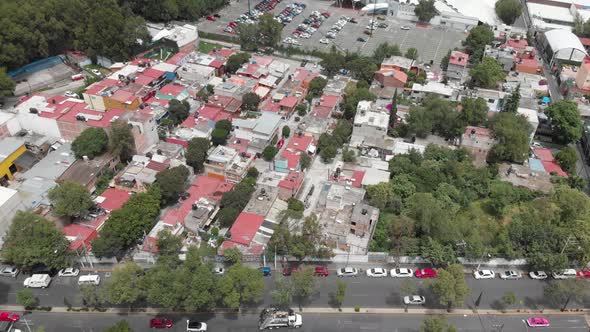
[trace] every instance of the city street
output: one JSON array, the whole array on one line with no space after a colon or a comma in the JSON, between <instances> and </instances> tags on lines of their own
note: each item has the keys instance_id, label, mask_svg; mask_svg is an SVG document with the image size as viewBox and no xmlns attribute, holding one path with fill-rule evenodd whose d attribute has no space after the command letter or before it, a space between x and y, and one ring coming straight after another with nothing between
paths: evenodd
<instances>
[{"instance_id":1,"label":"city street","mask_svg":"<svg viewBox=\"0 0 590 332\"><path fill-rule=\"evenodd\" d=\"M514 293L518 299L517 304L506 309L528 308L533 309L550 308L548 304L543 301L543 288L546 282L524 278L520 280L503 280L498 278L489 280L476 280L470 275L464 275L472 293L465 302L464 308L473 308L476 299L481 295L480 308L497 310L504 309L501 296L510 291ZM402 294L400 290L404 278L368 278L363 271L358 277L342 279L348 286L343 304L344 307L353 307L357 305L363 308L403 308L402 297L410 294ZM76 278L61 278L55 277L48 289L31 289L38 298L41 306L65 306L64 298L73 306L82 305ZM317 277L317 292L302 307L330 307L332 295L336 289L336 266L330 265L330 277ZM22 283L26 276L20 274L17 279L7 278L0 279L0 305L16 305L16 292L23 288ZM426 308L443 308L436 300L427 285L426 281L415 278L408 278L416 287L416 294L426 296ZM259 306L268 305L272 303L271 293L274 288L274 278L282 277L279 271L275 271L272 277L265 277L266 286L263 303ZM570 301L567 308L574 308L587 307L590 303L577 303ZM102 286L108 278L101 272Z\"/></svg>"},{"instance_id":2,"label":"city street","mask_svg":"<svg viewBox=\"0 0 590 332\"><path fill-rule=\"evenodd\" d=\"M355 332L359 331L390 332L402 332L419 331L420 325L427 316L419 314L398 315L336 314L307 314L303 312L303 327L298 331L324 331ZM123 319L127 320L135 331L143 331L148 330L149 320L157 315L142 314L124 315L93 313L35 313L25 315L16 326L23 331L32 331L36 328L43 326L46 331L75 332L96 332L101 331ZM258 312L245 314L196 315L186 316L167 316L174 321L174 326L167 331L186 331L186 318L207 322L210 331L223 332L254 331L258 329ZM528 316L523 315L505 316L450 315L447 320L457 327L459 331L465 332L470 331L477 332L511 331L509 332L528 331L524 321ZM543 329L543 331L587 331L588 326L583 316L547 316L551 322L551 326Z\"/></svg>"}]
</instances>

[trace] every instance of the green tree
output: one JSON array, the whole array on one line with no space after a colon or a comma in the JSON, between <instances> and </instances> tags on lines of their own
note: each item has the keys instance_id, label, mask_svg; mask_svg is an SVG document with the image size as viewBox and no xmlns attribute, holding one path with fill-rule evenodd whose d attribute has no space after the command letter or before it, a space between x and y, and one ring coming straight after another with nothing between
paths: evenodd
<instances>
[{"instance_id":1,"label":"green tree","mask_svg":"<svg viewBox=\"0 0 590 332\"><path fill-rule=\"evenodd\" d=\"M520 95L520 84L519 84L516 89L512 92L508 98L506 98L503 109L503 111L515 113L517 113L518 107L519 107Z\"/></svg>"},{"instance_id":2,"label":"green tree","mask_svg":"<svg viewBox=\"0 0 590 332\"><path fill-rule=\"evenodd\" d=\"M565 170L569 174L575 174L576 168L576 163L578 159L578 156L575 148L571 147L572 146L567 146L556 154L555 157L560 167Z\"/></svg>"},{"instance_id":3,"label":"green tree","mask_svg":"<svg viewBox=\"0 0 590 332\"><path fill-rule=\"evenodd\" d=\"M446 317L442 316L433 316L426 318L423 322L422 326L420 328L420 332L457 332L457 329L452 325L448 323Z\"/></svg>"},{"instance_id":4,"label":"green tree","mask_svg":"<svg viewBox=\"0 0 590 332\"><path fill-rule=\"evenodd\" d=\"M397 121L397 113L398 109L397 108L397 104L398 100L397 99L398 93L397 89L395 89L394 94L392 100L391 108L389 113L388 130L388 134L392 136L392 131Z\"/></svg>"},{"instance_id":5,"label":"green tree","mask_svg":"<svg viewBox=\"0 0 590 332\"><path fill-rule=\"evenodd\" d=\"M418 50L415 48L408 48L405 54L405 57L413 60L417 60L418 58Z\"/></svg>"},{"instance_id":6,"label":"green tree","mask_svg":"<svg viewBox=\"0 0 590 332\"><path fill-rule=\"evenodd\" d=\"M366 81L370 83L375 73L378 69L372 59L368 57L358 57L357 59L353 60L347 64L347 67L350 71L353 77L357 79Z\"/></svg>"},{"instance_id":7,"label":"green tree","mask_svg":"<svg viewBox=\"0 0 590 332\"><path fill-rule=\"evenodd\" d=\"M92 285L84 285L80 286L80 295L82 302L84 306L93 307L97 307L101 304L102 300L100 297L96 286Z\"/></svg>"},{"instance_id":8,"label":"green tree","mask_svg":"<svg viewBox=\"0 0 590 332\"><path fill-rule=\"evenodd\" d=\"M174 125L178 125L182 123L189 115L190 105L187 100L180 101L176 99L171 99L168 105L169 120L170 119Z\"/></svg>"},{"instance_id":9,"label":"green tree","mask_svg":"<svg viewBox=\"0 0 590 332\"><path fill-rule=\"evenodd\" d=\"M57 216L73 218L82 215L90 209L94 204L89 193L84 186L74 182L67 181L53 188L47 193L53 207L53 211Z\"/></svg>"},{"instance_id":10,"label":"green tree","mask_svg":"<svg viewBox=\"0 0 590 332\"><path fill-rule=\"evenodd\" d=\"M225 67L227 72L231 73L235 73L243 64L248 62L251 56L249 53L245 52L239 52L241 53L232 54L228 59Z\"/></svg>"},{"instance_id":11,"label":"green tree","mask_svg":"<svg viewBox=\"0 0 590 332\"><path fill-rule=\"evenodd\" d=\"M88 128L83 131L72 143L71 147L77 159L82 159L84 155L91 159L97 156L99 156L106 152L108 145L108 137L104 129L100 128Z\"/></svg>"},{"instance_id":12,"label":"green tree","mask_svg":"<svg viewBox=\"0 0 590 332\"><path fill-rule=\"evenodd\" d=\"M278 152L280 150L274 146L268 146L263 150L262 155L264 160L269 162L272 161Z\"/></svg>"},{"instance_id":13,"label":"green tree","mask_svg":"<svg viewBox=\"0 0 590 332\"><path fill-rule=\"evenodd\" d=\"M177 258L183 245L180 237L173 235L169 230L165 229L158 233L156 244L158 251L159 256L168 256Z\"/></svg>"},{"instance_id":14,"label":"green tree","mask_svg":"<svg viewBox=\"0 0 590 332\"><path fill-rule=\"evenodd\" d=\"M371 185L367 186L367 195L369 199L369 204L383 210L392 200L393 198L393 191L392 186L386 182L382 182L375 185Z\"/></svg>"},{"instance_id":15,"label":"green tree","mask_svg":"<svg viewBox=\"0 0 590 332\"><path fill-rule=\"evenodd\" d=\"M3 260L12 263L21 268L31 268L35 266L40 265L55 269L60 269L68 265L70 257L69 242L61 232L57 230L52 222L39 215L29 212L18 211L12 221L4 240L4 244L1 253Z\"/></svg>"},{"instance_id":16,"label":"green tree","mask_svg":"<svg viewBox=\"0 0 590 332\"><path fill-rule=\"evenodd\" d=\"M372 56L374 63L378 66L380 66L384 59L388 58L392 56L401 56L402 54L397 44L391 44L384 42L378 45L373 52Z\"/></svg>"},{"instance_id":17,"label":"green tree","mask_svg":"<svg viewBox=\"0 0 590 332\"><path fill-rule=\"evenodd\" d=\"M128 322L125 320L121 320L114 325L104 330L104 332L133 332L133 330L130 326Z\"/></svg>"},{"instance_id":18,"label":"green tree","mask_svg":"<svg viewBox=\"0 0 590 332\"><path fill-rule=\"evenodd\" d=\"M114 269L110 278L105 284L104 292L105 298L110 304L126 304L131 306L143 296L142 290L138 287L141 273L144 271L135 262L129 262Z\"/></svg>"},{"instance_id":19,"label":"green tree","mask_svg":"<svg viewBox=\"0 0 590 332\"><path fill-rule=\"evenodd\" d=\"M495 116L491 124L491 128L498 143L494 145L487 158L492 161L501 161L503 160L517 162L523 162L528 156L529 148L529 134L532 129L529 123L523 116L507 112L502 112Z\"/></svg>"},{"instance_id":20,"label":"green tree","mask_svg":"<svg viewBox=\"0 0 590 332\"><path fill-rule=\"evenodd\" d=\"M329 163L335 158L337 153L337 149L334 146L330 145L320 151L320 155L324 163Z\"/></svg>"},{"instance_id":21,"label":"green tree","mask_svg":"<svg viewBox=\"0 0 590 332\"><path fill-rule=\"evenodd\" d=\"M308 156L310 155L305 154L301 154L300 157L300 165L302 170L308 170L311 164L311 157Z\"/></svg>"},{"instance_id":22,"label":"green tree","mask_svg":"<svg viewBox=\"0 0 590 332\"><path fill-rule=\"evenodd\" d=\"M495 11L498 16L504 23L508 25L512 25L515 21L522 13L523 5L517 0L498 0L495 5Z\"/></svg>"},{"instance_id":23,"label":"green tree","mask_svg":"<svg viewBox=\"0 0 590 332\"><path fill-rule=\"evenodd\" d=\"M342 304L346 295L347 285L346 283L340 280L337 280L336 283L337 289L332 298L334 305L341 309Z\"/></svg>"},{"instance_id":24,"label":"green tree","mask_svg":"<svg viewBox=\"0 0 590 332\"><path fill-rule=\"evenodd\" d=\"M168 310L173 310L181 308L188 292L192 292L192 289L187 287L191 276L187 276L183 269L168 264L168 257L164 258L160 257L154 267L149 270L136 282L146 300L150 303L156 304ZM208 282L205 278L202 282Z\"/></svg>"},{"instance_id":25,"label":"green tree","mask_svg":"<svg viewBox=\"0 0 590 332\"><path fill-rule=\"evenodd\" d=\"M518 300L515 293L511 291L507 291L502 297L502 302L503 300L504 304L509 306L514 305L517 301Z\"/></svg>"},{"instance_id":26,"label":"green tree","mask_svg":"<svg viewBox=\"0 0 590 332\"><path fill-rule=\"evenodd\" d=\"M38 299L33 293L31 289L26 288L24 289L18 290L16 293L16 299L17 303L23 306L26 310L30 310L36 307L38 303Z\"/></svg>"},{"instance_id":27,"label":"green tree","mask_svg":"<svg viewBox=\"0 0 590 332\"><path fill-rule=\"evenodd\" d=\"M292 273L291 281L292 279L293 296L297 301L301 309L303 305L316 290L316 279L314 276L314 271L310 268L302 268Z\"/></svg>"},{"instance_id":28,"label":"green tree","mask_svg":"<svg viewBox=\"0 0 590 332\"><path fill-rule=\"evenodd\" d=\"M543 297L551 306L564 308L567 302L581 302L588 293L588 288L584 280L576 279L568 279L570 280L553 281L546 285L543 290Z\"/></svg>"},{"instance_id":29,"label":"green tree","mask_svg":"<svg viewBox=\"0 0 590 332\"><path fill-rule=\"evenodd\" d=\"M487 25L478 25L470 30L469 34L463 43L466 48L467 53L473 56L479 51L479 56L483 55L483 51L486 45L491 44L494 39L494 35L492 29Z\"/></svg>"},{"instance_id":30,"label":"green tree","mask_svg":"<svg viewBox=\"0 0 590 332\"><path fill-rule=\"evenodd\" d=\"M468 295L470 291L464 278L463 266L459 264L452 264L446 269L438 269L438 277L430 282L430 286L432 290L437 296L441 305L447 305L449 309L454 306L461 306Z\"/></svg>"},{"instance_id":31,"label":"green tree","mask_svg":"<svg viewBox=\"0 0 590 332\"><path fill-rule=\"evenodd\" d=\"M231 227L237 218L240 213L238 209L230 207L224 207L219 211L217 220L220 224L221 227Z\"/></svg>"},{"instance_id":32,"label":"green tree","mask_svg":"<svg viewBox=\"0 0 590 332\"><path fill-rule=\"evenodd\" d=\"M448 65L451 55L451 51L450 49L447 53L441 60L440 66L443 71L446 71L448 67Z\"/></svg>"},{"instance_id":33,"label":"green tree","mask_svg":"<svg viewBox=\"0 0 590 332\"><path fill-rule=\"evenodd\" d=\"M234 265L240 263L242 260L243 255L238 249L234 248L229 248L225 250L223 255L224 259L224 263L225 262L230 265Z\"/></svg>"},{"instance_id":34,"label":"green tree","mask_svg":"<svg viewBox=\"0 0 590 332\"><path fill-rule=\"evenodd\" d=\"M320 61L320 65L326 72L329 77L331 77L346 66L346 61L344 55L338 52L334 46L329 53L322 56L322 60Z\"/></svg>"},{"instance_id":35,"label":"green tree","mask_svg":"<svg viewBox=\"0 0 590 332\"><path fill-rule=\"evenodd\" d=\"M312 79L309 84L308 92L308 96L311 96L311 98L321 97L323 90L327 84L327 80L323 77L317 76Z\"/></svg>"},{"instance_id":36,"label":"green tree","mask_svg":"<svg viewBox=\"0 0 590 332\"><path fill-rule=\"evenodd\" d=\"M281 276L275 280L275 286L273 291L271 292L272 298L275 304L280 307L289 307L293 301L293 286L291 282L285 278Z\"/></svg>"},{"instance_id":37,"label":"green tree","mask_svg":"<svg viewBox=\"0 0 590 332\"><path fill-rule=\"evenodd\" d=\"M178 292L188 289L191 290L185 294L186 296L183 303L184 309L191 312L200 311L211 311L216 305L220 298L217 281L210 266L204 264L200 264L200 257L196 254L197 248L188 251L187 260L182 266L180 275L182 279L178 280L180 285ZM188 279L188 285L185 283Z\"/></svg>"},{"instance_id":38,"label":"green tree","mask_svg":"<svg viewBox=\"0 0 590 332\"><path fill-rule=\"evenodd\" d=\"M342 152L342 158L344 162L355 162L356 160L355 154L354 150L348 149L349 148L344 148Z\"/></svg>"},{"instance_id":39,"label":"green tree","mask_svg":"<svg viewBox=\"0 0 590 332\"><path fill-rule=\"evenodd\" d=\"M415 6L414 11L420 22L424 22L426 23L428 22L438 13L434 5L434 0L420 0L418 4L418 5Z\"/></svg>"},{"instance_id":40,"label":"green tree","mask_svg":"<svg viewBox=\"0 0 590 332\"><path fill-rule=\"evenodd\" d=\"M219 128L216 128L212 131L211 136L211 142L215 145L225 145L229 134L229 132Z\"/></svg>"},{"instance_id":41,"label":"green tree","mask_svg":"<svg viewBox=\"0 0 590 332\"><path fill-rule=\"evenodd\" d=\"M247 171L247 172L246 176L249 177L256 179L257 179L260 173L256 167L250 167Z\"/></svg>"},{"instance_id":42,"label":"green tree","mask_svg":"<svg viewBox=\"0 0 590 332\"><path fill-rule=\"evenodd\" d=\"M459 115L459 119L463 125L480 126L486 123L487 117L488 107L486 101L482 98L464 98L461 102L462 108Z\"/></svg>"},{"instance_id":43,"label":"green tree","mask_svg":"<svg viewBox=\"0 0 590 332\"><path fill-rule=\"evenodd\" d=\"M266 13L259 17L259 20L257 24L258 32L258 39L259 45L267 47L275 47L280 41L283 28L283 25L275 20L273 15L270 13Z\"/></svg>"},{"instance_id":44,"label":"green tree","mask_svg":"<svg viewBox=\"0 0 590 332\"><path fill-rule=\"evenodd\" d=\"M135 141L129 124L119 120L118 120L111 124L110 131L110 150L113 154L118 155L122 162L126 162L130 160L135 152Z\"/></svg>"},{"instance_id":45,"label":"green tree","mask_svg":"<svg viewBox=\"0 0 590 332\"><path fill-rule=\"evenodd\" d=\"M306 104L302 103L300 104L298 104L295 109L296 110L298 115L301 116L305 116L307 114L308 106Z\"/></svg>"},{"instance_id":46,"label":"green tree","mask_svg":"<svg viewBox=\"0 0 590 332\"><path fill-rule=\"evenodd\" d=\"M162 201L163 204L170 204L176 202L178 199L180 194L184 191L186 182L190 173L188 169L184 165L180 165L175 167L162 171L156 174L156 183L159 187L161 191Z\"/></svg>"},{"instance_id":47,"label":"green tree","mask_svg":"<svg viewBox=\"0 0 590 332\"><path fill-rule=\"evenodd\" d=\"M444 266L456 262L455 252L451 246L445 246L429 237L428 237L426 242L422 248L422 257L432 264L436 266Z\"/></svg>"},{"instance_id":48,"label":"green tree","mask_svg":"<svg viewBox=\"0 0 590 332\"><path fill-rule=\"evenodd\" d=\"M242 110L247 111L256 111L260 102L260 98L256 93L250 92L251 93L246 93L242 98Z\"/></svg>"},{"instance_id":49,"label":"green tree","mask_svg":"<svg viewBox=\"0 0 590 332\"><path fill-rule=\"evenodd\" d=\"M240 49L243 51L258 51L258 24L239 24L237 28L235 29L237 34L239 38Z\"/></svg>"},{"instance_id":50,"label":"green tree","mask_svg":"<svg viewBox=\"0 0 590 332\"><path fill-rule=\"evenodd\" d=\"M259 302L262 298L264 287L263 277L258 269L250 268L240 264L237 264L230 267L225 274L219 281L219 292L222 299L223 305L231 309L237 309L242 304Z\"/></svg>"},{"instance_id":51,"label":"green tree","mask_svg":"<svg viewBox=\"0 0 590 332\"><path fill-rule=\"evenodd\" d=\"M470 74L477 85L481 87L488 88L493 88L497 86L501 81L503 81L506 75L503 70L502 66L498 61L494 59L489 57L485 57L482 62L478 64L470 70Z\"/></svg>"},{"instance_id":52,"label":"green tree","mask_svg":"<svg viewBox=\"0 0 590 332\"><path fill-rule=\"evenodd\" d=\"M208 151L210 144L209 140L205 138L201 138L197 137L190 140L188 143L186 155L186 161L189 166L193 167L194 173L199 173L203 171L204 167L203 165L206 160Z\"/></svg>"},{"instance_id":53,"label":"green tree","mask_svg":"<svg viewBox=\"0 0 590 332\"><path fill-rule=\"evenodd\" d=\"M581 138L583 131L583 127L580 114L577 109L577 104L572 101L566 101L565 100L554 103L545 110L545 114L550 118L554 137L564 144L568 144L576 141Z\"/></svg>"},{"instance_id":54,"label":"green tree","mask_svg":"<svg viewBox=\"0 0 590 332\"><path fill-rule=\"evenodd\" d=\"M14 82L6 73L6 72L5 68L0 67L0 97L12 96L15 87L15 83Z\"/></svg>"},{"instance_id":55,"label":"green tree","mask_svg":"<svg viewBox=\"0 0 590 332\"><path fill-rule=\"evenodd\" d=\"M284 127L283 125L282 132L282 137L284 138L288 138L290 135L290 131L291 131L289 127L290 126L285 125Z\"/></svg>"},{"instance_id":56,"label":"green tree","mask_svg":"<svg viewBox=\"0 0 590 332\"><path fill-rule=\"evenodd\" d=\"M312 214L304 219L299 233L289 237L290 241L286 244L289 249L289 253L299 260L300 263L305 257L319 258L329 258L333 256L332 251L327 247L323 241L324 237L323 233L323 229L315 214Z\"/></svg>"}]
</instances>

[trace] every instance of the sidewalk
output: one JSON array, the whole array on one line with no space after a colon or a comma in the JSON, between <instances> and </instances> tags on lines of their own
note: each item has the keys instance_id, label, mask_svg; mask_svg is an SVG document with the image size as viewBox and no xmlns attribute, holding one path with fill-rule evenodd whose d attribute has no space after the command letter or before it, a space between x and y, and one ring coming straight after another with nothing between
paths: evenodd
<instances>
[{"instance_id":1,"label":"sidewalk","mask_svg":"<svg viewBox=\"0 0 590 332\"><path fill-rule=\"evenodd\" d=\"M498 311L490 309L485 309L476 311L468 309L454 309L449 312L444 309L413 308L406 310L402 308L374 308L366 309L360 308L360 312L355 312L355 308L350 307L339 310L335 308L327 307L312 307L303 309L300 313L319 314L346 314L344 315L357 314L396 315L459 315L464 316L491 315L495 316L502 315L531 315L535 314L568 316L577 315L586 315L590 313L589 309L575 309L562 312L559 309L527 310L514 310L516 309ZM69 311L67 307L52 307L52 311L36 310L32 310L32 312L48 313L62 313L103 314L125 314L148 315L177 314L192 314L217 313L219 314L236 313L233 311L221 308L208 312L167 312L160 309L151 307L143 308L134 308L130 310L126 308L108 308L104 311L88 310L90 311L81 311L76 307ZM8 305L6 306L0 306L0 310L22 312L26 310L21 306ZM251 314L251 310L246 309L242 314ZM257 308L255 314L258 314Z\"/></svg>"}]
</instances>

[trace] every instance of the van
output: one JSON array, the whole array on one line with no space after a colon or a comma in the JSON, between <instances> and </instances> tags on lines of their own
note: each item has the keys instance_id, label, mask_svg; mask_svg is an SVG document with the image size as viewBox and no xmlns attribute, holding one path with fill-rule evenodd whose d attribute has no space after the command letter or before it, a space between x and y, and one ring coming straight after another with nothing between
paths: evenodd
<instances>
[{"instance_id":1,"label":"van","mask_svg":"<svg viewBox=\"0 0 590 332\"><path fill-rule=\"evenodd\" d=\"M51 281L51 277L47 274L33 274L32 276L25 279L24 283L23 283L25 288L44 288L48 287Z\"/></svg>"},{"instance_id":2,"label":"van","mask_svg":"<svg viewBox=\"0 0 590 332\"><path fill-rule=\"evenodd\" d=\"M98 275L83 275L85 276L80 276L78 280L78 285L99 285L100 283L100 276Z\"/></svg>"}]
</instances>

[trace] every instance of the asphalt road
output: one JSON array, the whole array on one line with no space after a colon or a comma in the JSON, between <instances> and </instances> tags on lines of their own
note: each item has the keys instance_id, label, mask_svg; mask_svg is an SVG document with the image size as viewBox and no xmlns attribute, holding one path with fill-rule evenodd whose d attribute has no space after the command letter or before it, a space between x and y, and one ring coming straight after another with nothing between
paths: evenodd
<instances>
[{"instance_id":1,"label":"asphalt road","mask_svg":"<svg viewBox=\"0 0 590 332\"><path fill-rule=\"evenodd\" d=\"M475 301L481 294L480 308L503 309L501 297L507 292L514 292L519 300L516 304L508 309L526 308L537 309L552 307L543 301L543 288L546 282L527 279L506 281L498 278L491 280L475 280L471 275L465 275L466 280L471 290L471 294L466 301L464 308L472 308ZM368 278L364 274L358 277L343 279L348 285L343 307L350 307L359 306L363 308L403 308L402 301L403 296L411 294L402 294L401 287L404 278ZM41 306L65 306L64 297L71 304L75 306L81 305L81 300L77 278L60 278L56 277L47 289L31 289L38 298ZM330 277L318 277L317 292L306 302L301 305L305 307L330 307L332 303L332 295L336 289L336 282L335 269L331 267ZM17 279L7 278L0 279L0 304L12 305L16 304L16 292L23 288L24 275L19 275ZM416 293L425 296L427 308L443 308L437 302L434 295L430 291L425 280L409 278L416 289ZM266 286L264 300L260 305L267 305L272 303L271 293L274 288L274 281L278 272L271 277L265 277ZM572 301L568 304L568 308L590 307L590 300L585 303L576 303ZM103 281L107 279L102 272L101 277Z\"/></svg>"},{"instance_id":2,"label":"asphalt road","mask_svg":"<svg viewBox=\"0 0 590 332\"><path fill-rule=\"evenodd\" d=\"M347 332L367 331L376 332L403 332L418 331L426 315L399 315L351 314L309 314L303 313L303 326L299 331L316 331L328 332L332 331ZM33 331L37 328L43 326L46 331L75 332L96 332L101 331L123 319L127 320L135 331L148 331L149 320L153 315L136 314L128 316L94 313L34 313L25 315L17 325L22 331ZM449 316L447 320L462 332L505 331L515 332L528 330L524 323L527 316ZM205 321L208 325L210 331L223 332L256 331L258 327L258 313L239 314L208 316L191 315L190 319ZM548 316L552 326L541 330L546 331L588 331L588 326L583 316ZM175 325L167 331L186 331L186 316L171 316Z\"/></svg>"}]
</instances>

